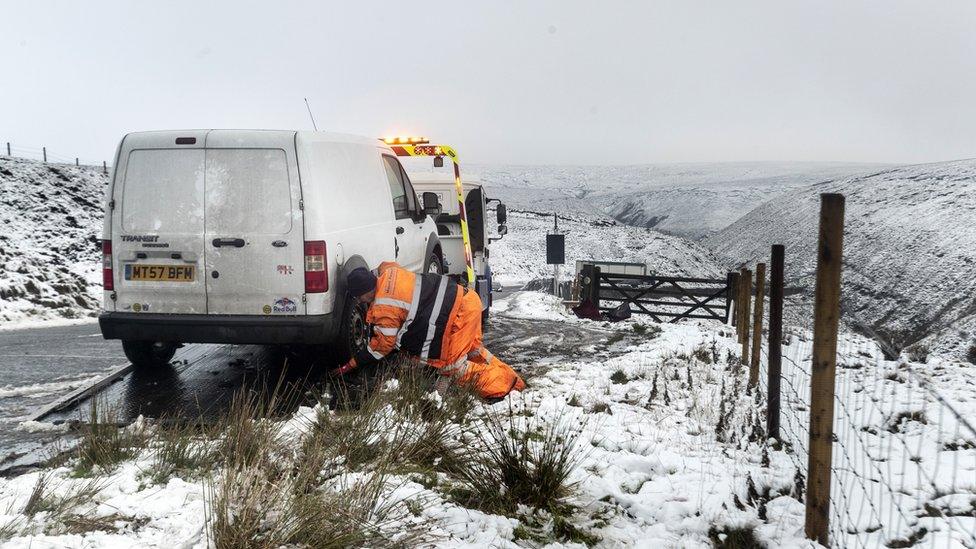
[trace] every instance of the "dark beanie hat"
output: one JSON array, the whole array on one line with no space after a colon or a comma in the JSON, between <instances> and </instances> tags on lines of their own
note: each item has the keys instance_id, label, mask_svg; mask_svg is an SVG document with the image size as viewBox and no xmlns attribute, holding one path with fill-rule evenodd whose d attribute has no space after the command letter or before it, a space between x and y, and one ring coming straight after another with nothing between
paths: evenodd
<instances>
[{"instance_id":1,"label":"dark beanie hat","mask_svg":"<svg viewBox=\"0 0 976 549\"><path fill-rule=\"evenodd\" d=\"M358 297L376 288L377 277L370 271L362 267L358 267L351 271L347 278L347 291L354 297Z\"/></svg>"}]
</instances>

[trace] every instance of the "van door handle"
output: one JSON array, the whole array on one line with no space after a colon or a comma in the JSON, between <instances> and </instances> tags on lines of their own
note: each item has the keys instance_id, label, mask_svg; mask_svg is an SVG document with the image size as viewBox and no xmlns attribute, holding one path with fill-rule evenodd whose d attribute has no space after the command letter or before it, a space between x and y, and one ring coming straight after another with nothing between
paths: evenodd
<instances>
[{"instance_id":1,"label":"van door handle","mask_svg":"<svg viewBox=\"0 0 976 549\"><path fill-rule=\"evenodd\" d=\"M405 230L402 226L398 226L396 229L396 233L398 234L402 234L406 231Z\"/></svg>"},{"instance_id":2,"label":"van door handle","mask_svg":"<svg viewBox=\"0 0 976 549\"><path fill-rule=\"evenodd\" d=\"M211 241L214 247L230 246L240 248L245 246L245 241L241 238L218 238Z\"/></svg>"}]
</instances>

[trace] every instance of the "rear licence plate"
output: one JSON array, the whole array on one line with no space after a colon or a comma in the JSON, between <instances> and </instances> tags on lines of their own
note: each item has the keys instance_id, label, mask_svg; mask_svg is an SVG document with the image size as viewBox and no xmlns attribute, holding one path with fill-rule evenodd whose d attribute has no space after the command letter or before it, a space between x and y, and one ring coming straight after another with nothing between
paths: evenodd
<instances>
[{"instance_id":1,"label":"rear licence plate","mask_svg":"<svg viewBox=\"0 0 976 549\"><path fill-rule=\"evenodd\" d=\"M195 279L195 266L191 265L147 265L126 265L124 277L126 280L139 281L191 282Z\"/></svg>"}]
</instances>

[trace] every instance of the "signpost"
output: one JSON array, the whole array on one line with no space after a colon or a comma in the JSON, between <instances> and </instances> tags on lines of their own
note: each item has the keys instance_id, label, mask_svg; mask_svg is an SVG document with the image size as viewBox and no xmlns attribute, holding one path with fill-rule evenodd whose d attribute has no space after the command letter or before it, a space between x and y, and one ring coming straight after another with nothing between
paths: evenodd
<instances>
[{"instance_id":1,"label":"signpost","mask_svg":"<svg viewBox=\"0 0 976 549\"><path fill-rule=\"evenodd\" d=\"M558 232L558 215L554 213L554 227L553 232L546 235L546 248L547 264L554 265L553 292L557 297L561 297L559 289L559 283L560 265L565 264L565 235Z\"/></svg>"}]
</instances>

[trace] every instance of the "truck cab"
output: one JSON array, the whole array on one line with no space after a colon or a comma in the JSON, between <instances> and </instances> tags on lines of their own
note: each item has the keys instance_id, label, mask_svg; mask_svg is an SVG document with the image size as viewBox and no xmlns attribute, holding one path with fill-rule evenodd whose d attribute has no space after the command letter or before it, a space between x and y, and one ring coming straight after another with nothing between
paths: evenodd
<instances>
[{"instance_id":1,"label":"truck cab","mask_svg":"<svg viewBox=\"0 0 976 549\"><path fill-rule=\"evenodd\" d=\"M439 213L432 216L436 224L442 252L445 273L463 280L466 267L459 208L453 172L431 168L431 158L413 158L403 163L417 192L426 198L425 202L430 202L433 193L441 206ZM467 176L463 181L463 195L476 280L475 287L482 301L483 318L487 318L492 299L492 285L490 261L490 244L507 234L507 214L505 205L496 199L489 199L482 184L476 179ZM497 232L490 229L489 208L494 203L496 212Z\"/></svg>"}]
</instances>

